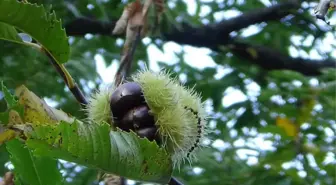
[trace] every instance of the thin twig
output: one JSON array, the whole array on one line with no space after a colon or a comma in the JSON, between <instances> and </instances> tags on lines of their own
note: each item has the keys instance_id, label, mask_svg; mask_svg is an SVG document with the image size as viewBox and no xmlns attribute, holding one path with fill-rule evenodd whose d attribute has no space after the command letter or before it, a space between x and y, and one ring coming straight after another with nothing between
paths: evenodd
<instances>
[{"instance_id":1,"label":"thin twig","mask_svg":"<svg viewBox=\"0 0 336 185\"><path fill-rule=\"evenodd\" d=\"M133 58L136 48L140 42L141 40L141 36L142 26L138 26L137 29L137 31L135 39L132 43L131 45L131 49L129 50L128 51L123 61L121 61L120 65L117 72L116 71L115 80L115 86L119 86L123 81L129 74L132 66Z\"/></svg>"},{"instance_id":2,"label":"thin twig","mask_svg":"<svg viewBox=\"0 0 336 185\"><path fill-rule=\"evenodd\" d=\"M84 95L77 85L73 78L72 78L70 74L62 64L58 64L55 60L50 54L49 52L42 49L42 51L46 54L49 59L50 63L54 66L56 70L60 75L63 79L65 83L78 102L83 106L85 106L89 103L88 102Z\"/></svg>"},{"instance_id":3,"label":"thin twig","mask_svg":"<svg viewBox=\"0 0 336 185\"><path fill-rule=\"evenodd\" d=\"M79 88L70 74L66 69L63 64L58 64L51 54L47 51L43 47L38 44L30 42L23 42L23 44L24 44L38 50L39 51L45 54L48 58L50 63L54 66L56 70L60 75L63 79L65 83L78 102L83 106L85 106L89 103L88 102L81 90Z\"/></svg>"}]
</instances>

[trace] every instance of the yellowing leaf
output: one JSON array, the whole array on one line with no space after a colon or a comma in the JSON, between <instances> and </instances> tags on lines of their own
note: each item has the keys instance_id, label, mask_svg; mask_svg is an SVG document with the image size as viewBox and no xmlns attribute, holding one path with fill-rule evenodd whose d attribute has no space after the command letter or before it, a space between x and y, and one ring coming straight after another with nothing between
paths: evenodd
<instances>
[{"instance_id":1,"label":"yellowing leaf","mask_svg":"<svg viewBox=\"0 0 336 185\"><path fill-rule=\"evenodd\" d=\"M282 118L278 117L276 120L276 125L281 128L283 128L288 136L292 136L293 137L297 136L298 132L297 126L289 119L287 118Z\"/></svg>"},{"instance_id":2,"label":"yellowing leaf","mask_svg":"<svg viewBox=\"0 0 336 185\"><path fill-rule=\"evenodd\" d=\"M15 110L10 110L9 113L9 118L8 125L21 124L23 124L23 122L18 112L14 111Z\"/></svg>"},{"instance_id":3,"label":"yellowing leaf","mask_svg":"<svg viewBox=\"0 0 336 185\"><path fill-rule=\"evenodd\" d=\"M300 125L304 123L305 122L309 121L311 118L311 113L316 103L316 100L313 98L308 98L310 99L305 99L302 101L302 105L300 107L300 112L297 118L297 120L296 122Z\"/></svg>"},{"instance_id":4,"label":"yellowing leaf","mask_svg":"<svg viewBox=\"0 0 336 185\"><path fill-rule=\"evenodd\" d=\"M121 16L118 21L117 21L115 26L112 32L112 34L120 34L124 32L126 28L128 21L129 18L132 10L133 3L130 4L126 6L126 9L125 7Z\"/></svg>"},{"instance_id":5,"label":"yellowing leaf","mask_svg":"<svg viewBox=\"0 0 336 185\"><path fill-rule=\"evenodd\" d=\"M62 111L53 108L48 106L45 101L41 99L32 92L28 90L25 86L22 85L16 89L15 94L19 99L19 104L23 105L24 107L24 114L23 121L26 123L32 123L36 124L43 123L56 123L62 120L65 121L69 122L73 122L74 119Z\"/></svg>"},{"instance_id":6,"label":"yellowing leaf","mask_svg":"<svg viewBox=\"0 0 336 185\"><path fill-rule=\"evenodd\" d=\"M124 32L127 26L135 26L134 23L130 23L130 20L135 18L139 16L140 15L136 15L137 12L142 12L142 7L141 2L138 0L136 0L136 1L129 4L125 7L121 16L118 21L117 20L114 30L111 32L114 34L120 34ZM142 21L141 20L140 24L142 25ZM141 14L141 19L142 17L142 13ZM139 24L139 22L137 22L138 24Z\"/></svg>"},{"instance_id":7,"label":"yellowing leaf","mask_svg":"<svg viewBox=\"0 0 336 185\"><path fill-rule=\"evenodd\" d=\"M8 141L15 138L17 134L18 133L13 130L5 130L4 132L0 133L0 145L7 141Z\"/></svg>"}]
</instances>

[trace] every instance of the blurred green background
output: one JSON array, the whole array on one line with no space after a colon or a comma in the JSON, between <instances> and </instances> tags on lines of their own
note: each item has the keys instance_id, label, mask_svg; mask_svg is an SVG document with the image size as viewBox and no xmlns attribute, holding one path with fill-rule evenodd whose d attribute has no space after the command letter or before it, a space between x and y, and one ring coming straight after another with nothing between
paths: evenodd
<instances>
[{"instance_id":1,"label":"blurred green background","mask_svg":"<svg viewBox=\"0 0 336 185\"><path fill-rule=\"evenodd\" d=\"M263 0L257 1L235 0L166 0L166 10L161 28L162 34L144 38L135 55L134 71L148 66L155 71L165 68L171 70L186 86L193 87L202 94L209 113L209 124L213 131L205 143L208 147L203 149L198 156L199 160L191 165L185 164L180 171L176 170L174 175L184 183L194 185L217 184L229 185L234 184L276 184L280 185L299 184L336 184L335 160L336 104L336 75L335 71L336 45L336 37L335 26L328 26L323 21L314 19L313 10L318 1L294 1L290 3L282 0ZM58 18L62 20L68 33L71 46L71 58L66 67L88 96L101 86L112 82L119 63L123 41L123 36L118 37L109 35L109 28L119 17L127 1L95 0L72 1L68 0L31 0L55 11ZM49 104L81 118L85 116L79 105L65 86L61 78L47 61L46 57L32 49L24 46L0 40L0 80L4 80L5 85L12 90L22 83L39 96L44 98ZM60 161L60 167L69 184L96 184L95 179L98 171ZM8 155L4 146L0 146L0 171L2 176L8 169ZM332 24L336 24L336 12L331 12L327 15ZM6 106L1 100L0 111ZM140 183L128 180L129 184ZM331 67L322 70L323 66Z\"/></svg>"}]
</instances>

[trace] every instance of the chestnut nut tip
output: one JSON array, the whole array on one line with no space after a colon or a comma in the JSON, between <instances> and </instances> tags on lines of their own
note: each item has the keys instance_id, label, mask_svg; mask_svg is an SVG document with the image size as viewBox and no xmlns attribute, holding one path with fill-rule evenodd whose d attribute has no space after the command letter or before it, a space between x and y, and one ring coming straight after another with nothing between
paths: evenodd
<instances>
[{"instance_id":1,"label":"chestnut nut tip","mask_svg":"<svg viewBox=\"0 0 336 185\"><path fill-rule=\"evenodd\" d=\"M122 129L128 130L130 129L135 130L146 127L150 127L155 125L154 117L153 116L149 114L149 109L147 106L143 105L142 106L136 107L128 111L121 119L121 120L116 121L116 126L117 126Z\"/></svg>"},{"instance_id":2,"label":"chestnut nut tip","mask_svg":"<svg viewBox=\"0 0 336 185\"><path fill-rule=\"evenodd\" d=\"M140 137L145 137L151 141L155 140L159 145L159 138L157 135L157 130L154 118L145 100L141 87L138 83L134 82L127 82L117 87L111 96L110 103L111 110L113 115L113 120L116 126L124 131L128 131L132 130L136 132Z\"/></svg>"},{"instance_id":3,"label":"chestnut nut tip","mask_svg":"<svg viewBox=\"0 0 336 185\"><path fill-rule=\"evenodd\" d=\"M136 132L139 136L143 138L144 137L146 137L149 141L153 141L154 140L159 144L160 142L158 138L160 138L157 135L157 128L154 126L151 127L143 128L136 131Z\"/></svg>"},{"instance_id":4,"label":"chestnut nut tip","mask_svg":"<svg viewBox=\"0 0 336 185\"><path fill-rule=\"evenodd\" d=\"M112 93L110 101L110 105L113 116L118 120L122 117L131 109L138 106L142 105L146 105L146 104L142 91L141 87L138 83L134 82L128 82L126 83L121 85L117 87L115 91Z\"/></svg>"}]
</instances>

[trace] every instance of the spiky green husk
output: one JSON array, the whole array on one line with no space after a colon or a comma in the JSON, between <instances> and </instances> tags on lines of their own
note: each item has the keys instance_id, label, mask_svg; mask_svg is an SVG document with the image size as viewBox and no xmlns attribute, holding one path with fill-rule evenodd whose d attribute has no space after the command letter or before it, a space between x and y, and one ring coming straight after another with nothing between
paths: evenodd
<instances>
[{"instance_id":1,"label":"spiky green husk","mask_svg":"<svg viewBox=\"0 0 336 185\"><path fill-rule=\"evenodd\" d=\"M172 154L172 159L175 167L179 167L181 163L186 160L190 162L196 158L195 153L200 147L202 140L207 133L206 122L206 113L202 102L200 96L191 89L188 89L179 84L177 80L171 78L168 72L161 71L159 74L148 70L143 70L132 76L132 80L140 85L143 91L145 99L156 122L160 138L165 148ZM113 125L110 119L112 118L112 114L109 103L110 97L113 91L105 89L92 96L87 110L89 118L95 122L106 121Z\"/></svg>"},{"instance_id":2,"label":"spiky green husk","mask_svg":"<svg viewBox=\"0 0 336 185\"><path fill-rule=\"evenodd\" d=\"M191 160L195 159L195 152L198 148L207 131L205 124L206 114L203 103L202 102L200 96L191 89L188 89L180 85L178 81L170 77L169 73L162 71L158 74L148 70L144 70L137 73L132 77L135 82L139 83L143 90L145 99L156 121L156 125L164 147L166 147L168 151L172 153L172 159L175 166L179 167L184 160L192 161Z\"/></svg>"},{"instance_id":3,"label":"spiky green husk","mask_svg":"<svg viewBox=\"0 0 336 185\"><path fill-rule=\"evenodd\" d=\"M85 111L87 112L88 119L98 123L100 123L104 121L111 124L112 126L112 112L110 108L110 103L109 105L111 95L112 93L115 88L113 87L105 87L93 94L89 100L89 103Z\"/></svg>"}]
</instances>

